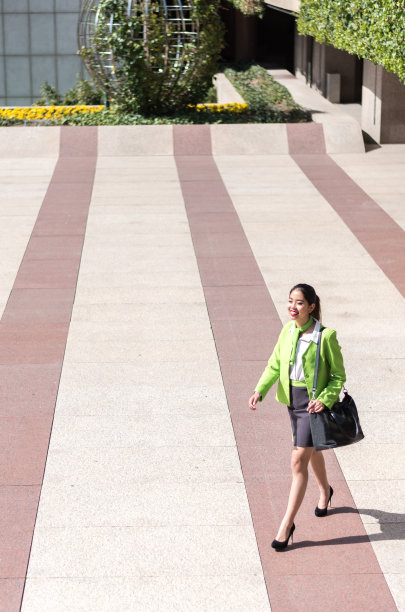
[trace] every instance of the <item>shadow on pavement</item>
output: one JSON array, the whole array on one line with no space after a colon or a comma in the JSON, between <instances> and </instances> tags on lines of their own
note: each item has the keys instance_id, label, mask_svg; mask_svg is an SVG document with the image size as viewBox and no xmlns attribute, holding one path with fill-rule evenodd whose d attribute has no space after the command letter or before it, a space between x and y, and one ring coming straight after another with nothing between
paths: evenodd
<instances>
[{"instance_id":1,"label":"shadow on pavement","mask_svg":"<svg viewBox=\"0 0 405 612\"><path fill-rule=\"evenodd\" d=\"M356 509L349 507L331 508L328 514L347 514L351 513L356 514L369 515L378 520L377 524L380 526L381 532L374 534L353 535L337 538L318 541L304 540L293 545L293 548L302 548L312 546L342 545L363 543L388 540L405 540L405 514L397 513L392 513L371 509Z\"/></svg>"}]
</instances>

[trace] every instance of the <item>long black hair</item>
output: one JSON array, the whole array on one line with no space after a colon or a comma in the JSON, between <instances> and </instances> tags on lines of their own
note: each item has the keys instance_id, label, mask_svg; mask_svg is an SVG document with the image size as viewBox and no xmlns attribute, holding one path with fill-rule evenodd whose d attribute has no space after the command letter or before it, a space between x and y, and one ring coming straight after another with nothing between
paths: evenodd
<instances>
[{"instance_id":1,"label":"long black hair","mask_svg":"<svg viewBox=\"0 0 405 612\"><path fill-rule=\"evenodd\" d=\"M299 283L294 286L290 291L289 295L295 290L301 291L305 299L309 305L315 304L315 307L311 314L317 320L321 321L321 308L320 299L316 293L315 289L311 286L307 284L303 283Z\"/></svg>"}]
</instances>

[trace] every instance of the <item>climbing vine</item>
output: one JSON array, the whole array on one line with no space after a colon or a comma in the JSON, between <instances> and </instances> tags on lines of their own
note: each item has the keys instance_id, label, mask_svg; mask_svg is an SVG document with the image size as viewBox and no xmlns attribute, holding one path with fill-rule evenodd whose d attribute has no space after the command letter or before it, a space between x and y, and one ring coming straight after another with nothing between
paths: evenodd
<instances>
[{"instance_id":1,"label":"climbing vine","mask_svg":"<svg viewBox=\"0 0 405 612\"><path fill-rule=\"evenodd\" d=\"M223 27L218 10L218 0L191 0L189 6L188 19L180 23L183 30L191 22L194 28L191 33L179 30L179 20L173 19L173 15L165 15L164 4L159 0L135 3L133 10L128 11L128 3L121 0L100 0L95 7L97 11L97 23L91 45L82 48L80 52L92 76L106 93L108 99L124 110L146 114L160 114L179 110L190 104L195 104L204 101L206 93L212 85L212 78L216 71L223 38ZM110 58L111 67L106 70L102 60L105 56Z\"/></svg>"}]
</instances>

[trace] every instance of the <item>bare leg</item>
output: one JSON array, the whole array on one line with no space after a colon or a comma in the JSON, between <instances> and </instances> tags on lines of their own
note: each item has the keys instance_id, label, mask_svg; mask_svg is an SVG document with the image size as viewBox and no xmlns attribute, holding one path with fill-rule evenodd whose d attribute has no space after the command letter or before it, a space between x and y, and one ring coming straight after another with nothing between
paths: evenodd
<instances>
[{"instance_id":1,"label":"bare leg","mask_svg":"<svg viewBox=\"0 0 405 612\"><path fill-rule=\"evenodd\" d=\"M310 462L313 471L319 487L320 491L320 499L318 505L319 508L322 509L326 508L329 497L330 491L330 487L328 479L326 470L325 463L322 451L314 451L311 457Z\"/></svg>"},{"instance_id":2,"label":"bare leg","mask_svg":"<svg viewBox=\"0 0 405 612\"><path fill-rule=\"evenodd\" d=\"M292 480L287 509L276 537L277 540L282 541L287 538L295 517L304 498L308 480L308 464L314 451L313 447L294 447L291 458Z\"/></svg>"}]
</instances>

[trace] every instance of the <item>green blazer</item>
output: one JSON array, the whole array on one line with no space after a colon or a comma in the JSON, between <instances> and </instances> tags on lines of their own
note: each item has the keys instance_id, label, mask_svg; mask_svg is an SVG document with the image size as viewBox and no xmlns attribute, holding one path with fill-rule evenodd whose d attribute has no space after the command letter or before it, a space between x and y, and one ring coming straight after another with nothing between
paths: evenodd
<instances>
[{"instance_id":1,"label":"green blazer","mask_svg":"<svg viewBox=\"0 0 405 612\"><path fill-rule=\"evenodd\" d=\"M331 408L338 398L346 378L341 350L336 337L336 332L329 328L322 328L320 354L316 395L315 397L324 404L327 408ZM293 320L283 327L276 345L265 369L255 389L264 398L271 387L278 380L276 399L283 404L290 405L290 388L289 369L293 335L290 330L295 324ZM309 346L302 358L305 381L309 396L311 399L317 346L314 342L310 342Z\"/></svg>"}]
</instances>

